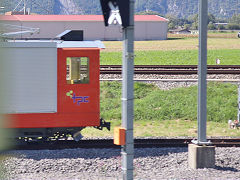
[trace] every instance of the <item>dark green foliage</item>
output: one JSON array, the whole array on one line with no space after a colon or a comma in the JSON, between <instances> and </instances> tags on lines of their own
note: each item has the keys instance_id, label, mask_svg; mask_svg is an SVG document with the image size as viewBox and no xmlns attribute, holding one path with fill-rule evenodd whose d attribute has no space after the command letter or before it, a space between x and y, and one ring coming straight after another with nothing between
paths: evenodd
<instances>
[{"instance_id":1,"label":"dark green foliage","mask_svg":"<svg viewBox=\"0 0 240 180\"><path fill-rule=\"evenodd\" d=\"M208 25L208 29L211 30L215 30L216 28L216 27L211 21Z\"/></svg>"},{"instance_id":2,"label":"dark green foliage","mask_svg":"<svg viewBox=\"0 0 240 180\"><path fill-rule=\"evenodd\" d=\"M134 13L137 15L155 15L164 16L162 15L156 11L142 11Z\"/></svg>"},{"instance_id":3,"label":"dark green foliage","mask_svg":"<svg viewBox=\"0 0 240 180\"><path fill-rule=\"evenodd\" d=\"M135 99L139 99L144 98L153 91L158 89L157 88L157 87L151 84L139 83L135 83L134 86L134 92L135 90L134 94L135 92L134 97Z\"/></svg>"},{"instance_id":4,"label":"dark green foliage","mask_svg":"<svg viewBox=\"0 0 240 180\"><path fill-rule=\"evenodd\" d=\"M225 83L211 83L211 84L208 88L208 94L207 98L208 104L207 108L209 113L208 116L208 120L211 121L219 121L217 122L225 121L229 119L237 119L237 111L238 107L237 96L237 86L235 85Z\"/></svg>"},{"instance_id":5,"label":"dark green foliage","mask_svg":"<svg viewBox=\"0 0 240 180\"><path fill-rule=\"evenodd\" d=\"M240 28L240 24L234 24L230 23L227 25L227 29L232 30L239 30Z\"/></svg>"},{"instance_id":6,"label":"dark green foliage","mask_svg":"<svg viewBox=\"0 0 240 180\"><path fill-rule=\"evenodd\" d=\"M234 14L230 20L230 23L236 24L240 24L240 14Z\"/></svg>"},{"instance_id":7,"label":"dark green foliage","mask_svg":"<svg viewBox=\"0 0 240 180\"><path fill-rule=\"evenodd\" d=\"M101 83L100 91L101 107L101 116L107 119L119 119L121 116L121 112L120 114L121 108L121 87L122 89L121 83L117 82L105 82ZM134 86L135 91L134 98L136 99L140 99L145 97L152 92L152 91L157 89L154 85L148 84L139 83L135 83Z\"/></svg>"}]
</instances>

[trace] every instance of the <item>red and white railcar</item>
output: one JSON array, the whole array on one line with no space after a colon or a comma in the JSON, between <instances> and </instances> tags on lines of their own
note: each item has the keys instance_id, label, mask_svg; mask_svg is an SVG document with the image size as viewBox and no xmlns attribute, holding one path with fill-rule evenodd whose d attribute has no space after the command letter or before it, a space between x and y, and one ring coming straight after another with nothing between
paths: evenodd
<instances>
[{"instance_id":1,"label":"red and white railcar","mask_svg":"<svg viewBox=\"0 0 240 180\"><path fill-rule=\"evenodd\" d=\"M18 129L17 136L24 137L45 137L52 136L57 133L62 134L67 134L78 135L82 128L89 126L95 126L100 127L109 125L100 120L100 97L99 76L100 66L99 59L100 49L104 45L99 41L87 42L83 41L13 41L11 42L3 42L1 50L7 62L6 66L12 70L4 74L9 84L8 96L3 108L9 119L8 128Z\"/></svg>"}]
</instances>

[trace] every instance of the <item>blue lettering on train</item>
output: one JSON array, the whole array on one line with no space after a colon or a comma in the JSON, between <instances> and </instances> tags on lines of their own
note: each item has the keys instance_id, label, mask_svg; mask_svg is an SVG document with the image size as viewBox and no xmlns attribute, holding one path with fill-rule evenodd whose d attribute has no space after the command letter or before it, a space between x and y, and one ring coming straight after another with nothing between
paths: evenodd
<instances>
[{"instance_id":1,"label":"blue lettering on train","mask_svg":"<svg viewBox=\"0 0 240 180\"><path fill-rule=\"evenodd\" d=\"M90 99L89 101L89 96L76 96L76 95L72 90L68 92L67 91L66 96L69 96L73 101L73 103L77 103L75 104L80 105L82 103L89 103Z\"/></svg>"}]
</instances>

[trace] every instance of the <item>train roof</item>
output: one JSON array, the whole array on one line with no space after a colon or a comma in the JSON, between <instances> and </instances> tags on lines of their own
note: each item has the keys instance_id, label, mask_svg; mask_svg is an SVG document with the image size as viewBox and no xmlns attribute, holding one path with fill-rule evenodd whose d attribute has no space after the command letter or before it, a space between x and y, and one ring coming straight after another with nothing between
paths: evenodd
<instances>
[{"instance_id":1,"label":"train roof","mask_svg":"<svg viewBox=\"0 0 240 180\"><path fill-rule=\"evenodd\" d=\"M98 48L103 49L105 48L104 44L100 41L99 40L93 41L71 41L53 40L9 40L6 42L2 42L0 43L0 47L48 47L67 48Z\"/></svg>"}]
</instances>

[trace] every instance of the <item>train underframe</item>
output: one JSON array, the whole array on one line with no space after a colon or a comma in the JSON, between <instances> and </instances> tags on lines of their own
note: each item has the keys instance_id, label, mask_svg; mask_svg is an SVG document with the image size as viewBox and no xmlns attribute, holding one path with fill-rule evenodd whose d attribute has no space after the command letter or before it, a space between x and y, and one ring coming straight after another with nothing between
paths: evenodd
<instances>
[{"instance_id":1,"label":"train underframe","mask_svg":"<svg viewBox=\"0 0 240 180\"><path fill-rule=\"evenodd\" d=\"M85 127L53 127L55 128L49 127L51 128L22 128L10 129L14 132L12 132L18 141L25 141L29 142L34 141L47 141L66 140L73 140L78 141L82 139L83 137L81 133L81 132ZM105 120L101 118L100 121L100 125L98 126L94 126L94 128L101 130L104 128L107 128L110 132L110 122L106 122Z\"/></svg>"}]
</instances>

